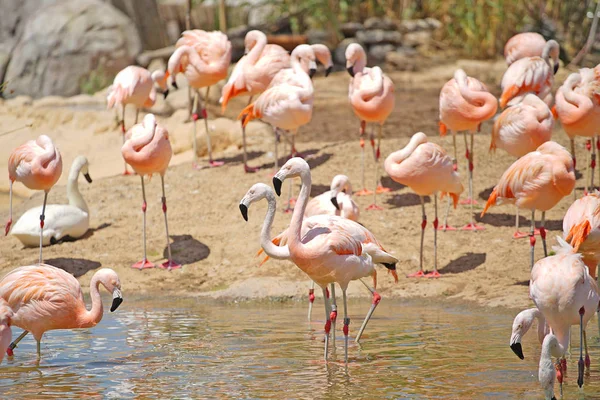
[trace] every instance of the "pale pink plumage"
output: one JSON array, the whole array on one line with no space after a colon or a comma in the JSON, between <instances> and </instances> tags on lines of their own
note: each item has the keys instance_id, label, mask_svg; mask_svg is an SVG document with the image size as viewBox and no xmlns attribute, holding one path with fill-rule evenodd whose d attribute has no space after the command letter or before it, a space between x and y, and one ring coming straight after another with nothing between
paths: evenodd
<instances>
[{"instance_id":1,"label":"pale pink plumage","mask_svg":"<svg viewBox=\"0 0 600 400\"><path fill-rule=\"evenodd\" d=\"M2 362L4 355L5 351L8 347L12 339L12 334L11 327L13 314L12 310L4 299L0 297L0 363Z\"/></svg>"},{"instance_id":2,"label":"pale pink plumage","mask_svg":"<svg viewBox=\"0 0 600 400\"><path fill-rule=\"evenodd\" d=\"M331 53L329 49L326 45L322 44L312 44L311 47L315 54L316 59L325 67L326 71L326 77L330 72L333 67L333 63Z\"/></svg>"},{"instance_id":3,"label":"pale pink plumage","mask_svg":"<svg viewBox=\"0 0 600 400\"><path fill-rule=\"evenodd\" d=\"M574 248L574 251L581 254L583 258L583 262L588 266L590 274L592 278L596 277L597 266L600 261L600 193L595 191L577 200L568 208L563 220L563 236L568 243Z\"/></svg>"},{"instance_id":4,"label":"pale pink plumage","mask_svg":"<svg viewBox=\"0 0 600 400\"><path fill-rule=\"evenodd\" d=\"M164 175L172 155L172 149L170 144L167 130L161 125L158 124L153 114L147 114L142 123L134 125L129 132L127 136L128 137L121 150L124 159L134 170L139 175L147 175L157 173Z\"/></svg>"},{"instance_id":5,"label":"pale pink plumage","mask_svg":"<svg viewBox=\"0 0 600 400\"><path fill-rule=\"evenodd\" d=\"M360 215L360 211L358 206L352 199L352 187L349 178L344 175L336 175L333 179L330 186L330 190L323 193L311 199L308 203L304 217L309 217L322 214L340 216L357 222ZM332 198L336 198L339 208L338 210L332 203Z\"/></svg>"},{"instance_id":6,"label":"pale pink plumage","mask_svg":"<svg viewBox=\"0 0 600 400\"><path fill-rule=\"evenodd\" d=\"M79 282L70 274L61 269L48 265L42 265L20 267L7 274L0 282L0 297L6 301L14 313L12 320L12 324L32 333L38 343L38 347L44 332L56 329L70 329L94 327L103 317L103 307L99 289L100 283L113 295L113 299L121 299L117 302L113 301L112 312L122 301L120 290L121 285L118 276L113 270L105 268L98 270L91 279L90 290L92 301L92 308L88 311L86 307Z\"/></svg>"},{"instance_id":7,"label":"pale pink plumage","mask_svg":"<svg viewBox=\"0 0 600 400\"><path fill-rule=\"evenodd\" d=\"M572 139L576 136L593 137L598 131L598 125L600 125L600 79L596 79L596 75L600 75L600 70L586 68L574 73L570 74L563 84L558 90L556 94L556 98L555 111L567 135Z\"/></svg>"},{"instance_id":8,"label":"pale pink plumage","mask_svg":"<svg viewBox=\"0 0 600 400\"><path fill-rule=\"evenodd\" d=\"M532 94L527 94L522 102L506 109L502 113L495 121L491 139L490 150L494 150L497 148L503 149L511 155L518 158L530 152L534 151L542 144L550 140L554 121L551 111L546 104L539 98Z\"/></svg>"},{"instance_id":9,"label":"pale pink plumage","mask_svg":"<svg viewBox=\"0 0 600 400\"><path fill-rule=\"evenodd\" d=\"M522 58L528 57L541 56L546 43L546 41L541 34L534 32L526 32L524 33L520 33L513 36L506 42L504 49L504 56L508 65L509 65Z\"/></svg>"},{"instance_id":10,"label":"pale pink plumage","mask_svg":"<svg viewBox=\"0 0 600 400\"><path fill-rule=\"evenodd\" d=\"M166 90L166 80L164 77L164 73L160 71L156 71L152 74L144 68L137 66L128 66L122 70L117 74L109 91L107 97L107 108L109 109L118 106L132 105L138 110L142 108L149 108L153 106L156 100L156 90L155 83L164 90Z\"/></svg>"}]
</instances>

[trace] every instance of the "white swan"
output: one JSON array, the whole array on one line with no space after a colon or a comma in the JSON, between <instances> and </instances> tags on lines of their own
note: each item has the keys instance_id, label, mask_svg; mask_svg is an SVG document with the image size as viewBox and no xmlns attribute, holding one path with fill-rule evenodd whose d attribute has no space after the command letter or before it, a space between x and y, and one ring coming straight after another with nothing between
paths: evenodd
<instances>
[{"instance_id":1,"label":"white swan","mask_svg":"<svg viewBox=\"0 0 600 400\"><path fill-rule=\"evenodd\" d=\"M80 171L89 183L93 182L88 172L88 161L86 157L80 155L74 161L71 167L67 187L68 205L54 204L46 206L43 236L43 245L55 244L61 239L77 239L84 235L89 227L89 211L86 203L78 189L78 178ZM42 206L30 209L21 216L12 229L11 234L16 237L27 247L34 247L39 246L40 228L40 217Z\"/></svg>"}]
</instances>

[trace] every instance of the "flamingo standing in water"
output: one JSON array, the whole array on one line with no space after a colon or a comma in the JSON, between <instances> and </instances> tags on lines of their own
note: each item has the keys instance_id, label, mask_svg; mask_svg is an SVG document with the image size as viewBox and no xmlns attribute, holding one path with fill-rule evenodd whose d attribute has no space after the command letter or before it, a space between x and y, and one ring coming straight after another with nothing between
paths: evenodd
<instances>
[{"instance_id":1,"label":"flamingo standing in water","mask_svg":"<svg viewBox=\"0 0 600 400\"><path fill-rule=\"evenodd\" d=\"M42 263L43 232L45 216L45 208L49 191L60 178L62 171L62 159L60 153L50 138L45 135L41 135L35 140L31 140L13 150L9 157L8 164L8 168L10 187L9 219L5 227L5 235L7 235L12 224L12 186L15 181L21 182L27 187L32 190L44 190L44 196L43 204L40 216L40 244L39 263Z\"/></svg>"},{"instance_id":2,"label":"flamingo standing in water","mask_svg":"<svg viewBox=\"0 0 600 400\"><path fill-rule=\"evenodd\" d=\"M205 123L207 146L210 167L222 166L224 162L212 160L212 151L206 106L210 87L225 78L231 61L231 44L226 35L218 31L207 32L202 30L192 30L183 32L181 37L176 44L177 48L169 59L168 64L167 76L171 76L172 84L176 89L175 77L179 73L183 73L188 81L189 86L193 88L195 92L192 118L193 122L193 167L198 168L196 129L196 123L199 118L203 119ZM199 90L205 87L207 88L203 103L200 97Z\"/></svg>"},{"instance_id":3,"label":"flamingo standing in water","mask_svg":"<svg viewBox=\"0 0 600 400\"><path fill-rule=\"evenodd\" d=\"M128 138L122 148L122 155L125 160L141 178L143 202L142 206L143 216L143 241L144 255L142 260L132 265L132 268L140 269L153 268L154 264L148 261L146 251L146 211L147 207L144 183L144 175L160 174L162 190L162 206L165 222L168 256L168 260L160 266L169 270L182 267L181 265L173 261L171 251L167 217L167 206L164 182L164 177L172 155L172 149L169 141L167 129L158 124L153 114L147 114L144 118L142 123L134 125L128 134Z\"/></svg>"},{"instance_id":4,"label":"flamingo standing in water","mask_svg":"<svg viewBox=\"0 0 600 400\"><path fill-rule=\"evenodd\" d=\"M364 147L365 131L367 122L377 123L379 127L376 148L373 133L370 138L376 167L376 187L373 193L374 201L367 209L372 210L383 210L376 203L376 193L389 192L390 188L384 188L380 183L379 170L380 148L383 125L395 107L394 85L390 78L382 72L380 67L367 68L367 58L364 50L358 43L352 43L347 48L345 52L347 70L351 77L349 88L349 99L353 110L360 120L360 133L362 190L356 193L357 196L370 194L365 185L365 151Z\"/></svg>"},{"instance_id":5,"label":"flamingo standing in water","mask_svg":"<svg viewBox=\"0 0 600 400\"><path fill-rule=\"evenodd\" d=\"M576 73L570 74L563 84L558 90L556 94L556 103L553 109L561 123L563 128L570 140L571 151L574 165L576 165L575 142L575 136L581 136L592 138L596 135L600 121L600 79L596 80L596 75L600 75L600 70L585 68ZM592 168L591 179L591 186L593 191L594 183L594 174L596 163L596 147L592 146L588 140L588 150L593 149L591 161L585 168ZM587 193L588 178L586 173L585 193ZM574 191L574 201L576 198L576 191Z\"/></svg>"},{"instance_id":6,"label":"flamingo standing in water","mask_svg":"<svg viewBox=\"0 0 600 400\"><path fill-rule=\"evenodd\" d=\"M290 259L318 285L323 289L323 299L327 299L327 285L338 282L342 290L344 309L345 362L348 360L348 334L350 321L347 311L346 289L350 281L372 276L376 285L376 271L374 267L374 262L382 262L374 259L369 252L376 249L373 243L364 244L354 236L352 227L361 226L353 221L335 216L319 216L327 218L326 222L317 226L311 227L308 231L302 232L304 214L311 188L311 179L310 168L304 160L296 157L289 160L274 176L273 183L276 193L280 195L282 182L289 177L301 177L302 184L297 203L293 213L287 236L287 243L290 255ZM332 320L329 302L325 301L326 316L325 333L325 349L324 356L327 360L330 331ZM385 258L385 263L394 263L398 260L383 250L377 250L381 258ZM374 297L374 303L377 296L374 289L370 289ZM371 310L377 305L373 304ZM369 233L370 238L374 236Z\"/></svg>"},{"instance_id":7,"label":"flamingo standing in water","mask_svg":"<svg viewBox=\"0 0 600 400\"><path fill-rule=\"evenodd\" d=\"M454 152L453 164L456 171L457 167L456 133L463 130L465 145L465 156L467 160L469 173L469 197L462 203L471 205L471 222L461 229L468 230L480 230L484 228L476 225L473 219L473 206L476 202L473 197L474 143L474 132L480 129L481 123L493 117L497 109L497 100L488 90L485 85L475 78L468 77L462 69L457 69L453 78L444 85L440 93L439 105L440 115L440 136L445 136L448 130L452 131ZM449 197L443 224L440 229L444 230L455 230L447 224L447 218L450 205ZM467 142L467 132L470 132L470 151Z\"/></svg>"},{"instance_id":8,"label":"flamingo standing in water","mask_svg":"<svg viewBox=\"0 0 600 400\"><path fill-rule=\"evenodd\" d=\"M547 395L552 393L554 381L554 368L550 356L563 357L569 345L571 325L580 324L580 351L578 385L582 387L584 365L590 366L585 328L597 309L600 298L596 282L590 275L581 255L574 252L573 248L561 238L557 238L559 245L553 248L557 254L539 260L534 266L531 272L530 289L530 297L543 315L550 328L552 334L545 337L542 347L542 356L540 360L540 380ZM583 346L585 346L585 363L583 357ZM558 369L562 370L561 363L557 364ZM553 351L548 351L548 347L552 347Z\"/></svg>"},{"instance_id":9,"label":"flamingo standing in water","mask_svg":"<svg viewBox=\"0 0 600 400\"><path fill-rule=\"evenodd\" d=\"M120 281L117 275L112 269L104 268L97 271L93 276L90 283L90 293L92 300L92 309L87 311L79 281L70 274L61 269L46 264L20 267L7 274L0 282L0 297L6 301L14 313L11 319L13 325L25 330L11 345L3 348L9 356L13 356L13 349L30 331L37 342L37 354L40 358L40 343L43 335L46 331L58 329L73 329L94 327L100 322L103 316L103 306L99 289L100 283L112 294L113 298L110 312L115 311L123 301Z\"/></svg>"},{"instance_id":10,"label":"flamingo standing in water","mask_svg":"<svg viewBox=\"0 0 600 400\"><path fill-rule=\"evenodd\" d=\"M541 34L534 32L525 32L514 35L510 38L505 45L504 50L504 56L508 65L510 65L516 61L523 58L536 56L541 57L547 42Z\"/></svg>"},{"instance_id":11,"label":"flamingo standing in water","mask_svg":"<svg viewBox=\"0 0 600 400\"><path fill-rule=\"evenodd\" d=\"M525 96L522 102L506 109L502 113L496 120L493 127L490 151L494 151L498 148L504 149L508 153L514 157L519 158L530 152L534 151L542 144L550 140L554 121L551 111L545 103L538 97L530 93ZM516 220L516 231L513 235L513 238L523 238L528 235L519 231L519 210L517 207Z\"/></svg>"},{"instance_id":12,"label":"flamingo standing in water","mask_svg":"<svg viewBox=\"0 0 600 400\"><path fill-rule=\"evenodd\" d=\"M572 158L567 150L555 142L549 141L540 146L536 151L528 153L513 163L504 173L490 195L481 216L483 216L491 206L496 205L499 200L505 203L513 203L519 208L531 209L532 213L531 221L530 242L531 267L533 268L534 262L535 232L535 210L542 210L541 224L539 230L543 241L544 255L547 256L546 239L546 232L544 227L545 217L545 212L551 209L564 197L571 193L575 186L575 176Z\"/></svg>"},{"instance_id":13,"label":"flamingo standing in water","mask_svg":"<svg viewBox=\"0 0 600 400\"><path fill-rule=\"evenodd\" d=\"M406 147L389 155L386 159L384 165L385 170L394 181L408 186L420 196L422 209L421 237L419 271L407 277L439 277L440 275L437 269L437 231L438 227L437 208L437 192L452 197L455 208L463 188L460 177L453 167L452 159L446 154L445 150L438 145L427 141L426 135L421 132L414 134ZM434 195L435 218L433 222L434 232L434 271L425 275L423 268L423 254L424 234L427 223L424 201L424 196Z\"/></svg>"},{"instance_id":14,"label":"flamingo standing in water","mask_svg":"<svg viewBox=\"0 0 600 400\"><path fill-rule=\"evenodd\" d=\"M4 355L5 349L7 349L11 343L12 337L11 325L12 323L13 312L6 301L2 298L0 298L0 363L2 362Z\"/></svg>"},{"instance_id":15,"label":"flamingo standing in water","mask_svg":"<svg viewBox=\"0 0 600 400\"><path fill-rule=\"evenodd\" d=\"M162 71L155 71L151 73L144 68L137 66L128 66L122 70L117 74L109 91L107 97L107 108L110 109L117 106L122 106L121 130L123 137L123 142L125 142L125 109L128 104L134 105L136 111L135 124L138 124L138 116L140 108L149 108L153 106L156 100L156 85L163 90L164 97L167 98L168 92L166 74ZM125 162L124 171L124 175L130 175Z\"/></svg>"},{"instance_id":16,"label":"flamingo standing in water","mask_svg":"<svg viewBox=\"0 0 600 400\"><path fill-rule=\"evenodd\" d=\"M511 336L509 344L513 352L522 360L524 359L521 342L522 338L529 330L532 326L534 321L537 319L537 331L540 344L542 344L546 335L550 333L548 324L546 322L544 315L535 307L521 311L515 318L513 322Z\"/></svg>"},{"instance_id":17,"label":"flamingo standing in water","mask_svg":"<svg viewBox=\"0 0 600 400\"><path fill-rule=\"evenodd\" d=\"M533 93L539 96L550 107L553 101L551 92L554 74L558 71L559 65L558 61L559 51L559 46L556 41L551 40L546 43L541 56L526 57L518 60L511 64L504 74L501 82L502 94L500 100L500 106L503 108L518 103L526 93Z\"/></svg>"},{"instance_id":18,"label":"flamingo standing in water","mask_svg":"<svg viewBox=\"0 0 600 400\"><path fill-rule=\"evenodd\" d=\"M222 105L223 114L231 98L241 95L250 95L248 105L252 104L252 98L266 90L274 77L281 69L289 68L291 61L289 53L279 45L267 44L267 37L263 32L256 30L252 30L245 35L245 54L238 62L235 66L227 82L223 88L220 101ZM242 122L243 154L245 172L250 173L257 171L257 168L247 166L247 151L245 127Z\"/></svg>"}]
</instances>

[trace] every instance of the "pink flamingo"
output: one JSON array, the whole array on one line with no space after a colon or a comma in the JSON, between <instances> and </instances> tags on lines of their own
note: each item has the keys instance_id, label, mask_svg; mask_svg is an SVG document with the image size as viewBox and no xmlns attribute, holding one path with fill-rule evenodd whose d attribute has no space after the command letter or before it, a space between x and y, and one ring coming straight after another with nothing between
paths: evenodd
<instances>
[{"instance_id":1,"label":"pink flamingo","mask_svg":"<svg viewBox=\"0 0 600 400\"><path fill-rule=\"evenodd\" d=\"M444 137L449 129L452 133L454 153L453 164L456 170L457 166L456 133L463 130L465 145L465 156L467 160L469 175L469 197L462 203L471 205L471 222L461 229L468 230L482 230L483 227L476 225L473 218L473 206L476 202L473 195L474 145L474 132L480 129L481 123L493 117L497 109L497 101L484 84L475 78L468 77L462 69L457 69L453 78L444 85L440 93L439 109L440 113L440 135ZM449 197L443 224L441 230L455 230L447 224L448 211L450 207ZM467 142L467 132L470 132L470 151Z\"/></svg>"},{"instance_id":2,"label":"pink flamingo","mask_svg":"<svg viewBox=\"0 0 600 400\"><path fill-rule=\"evenodd\" d=\"M597 127L600 122L600 97L598 93L600 89L600 79L596 80L596 75L600 75L600 70L585 68L576 73L570 74L563 84L558 90L556 94L556 103L553 109L563 128L570 140L571 151L573 158L574 165L576 165L575 142L575 136L581 136L592 138L597 134ZM592 168L591 181L591 185L593 190L594 173L596 162L596 149L588 142L588 150L593 149L591 164L586 166ZM574 190L574 201L576 198L576 193ZM586 177L586 191L588 182Z\"/></svg>"},{"instance_id":3,"label":"pink flamingo","mask_svg":"<svg viewBox=\"0 0 600 400\"><path fill-rule=\"evenodd\" d=\"M509 344L513 352L522 360L524 359L521 342L522 338L529 330L532 326L534 321L537 319L537 331L540 344L542 344L546 335L550 333L549 327L542 313L536 308L532 308L521 311L516 317L513 322L511 336Z\"/></svg>"},{"instance_id":4,"label":"pink flamingo","mask_svg":"<svg viewBox=\"0 0 600 400\"><path fill-rule=\"evenodd\" d=\"M256 30L252 30L246 34L245 41L246 55L240 59L234 68L226 84L223 88L220 102L222 103L222 112L224 113L230 99L242 95L250 95L248 105L252 104L252 98L266 90L270 84L275 75L282 69L290 67L291 61L289 53L279 45L267 44L267 37L263 32ZM247 173L256 172L257 168L247 166L247 152L245 127L242 123L243 150L244 168Z\"/></svg>"},{"instance_id":5,"label":"pink flamingo","mask_svg":"<svg viewBox=\"0 0 600 400\"><path fill-rule=\"evenodd\" d=\"M504 48L504 56L509 66L516 61L523 58L530 57L541 56L545 47L547 42L541 34L534 32L523 32L515 35L508 40Z\"/></svg>"},{"instance_id":6,"label":"pink flamingo","mask_svg":"<svg viewBox=\"0 0 600 400\"><path fill-rule=\"evenodd\" d=\"M463 188L460 177L453 167L452 159L446 154L445 150L435 143L428 142L425 133L419 132L412 136L408 144L404 148L389 155L384 162L384 169L394 181L408 186L420 196L422 213L419 272L408 275L408 277L439 277L440 275L437 269L437 231L438 227L437 208L437 192L441 192L442 196L447 194L452 197L455 208ZM433 222L434 232L434 271L425 275L423 268L423 252L424 234L427 223L424 201L424 196L433 195L434 199L435 218Z\"/></svg>"},{"instance_id":7,"label":"pink flamingo","mask_svg":"<svg viewBox=\"0 0 600 400\"><path fill-rule=\"evenodd\" d=\"M35 140L31 140L13 150L9 156L8 165L8 169L10 185L10 194L9 219L6 224L5 229L5 235L7 235L12 224L12 187L14 182L18 181L22 183L28 188L32 190L44 190L44 198L40 220L40 246L39 263L42 264L42 255L43 233L45 214L45 208L47 201L48 193L60 178L62 171L62 159L59 151L49 137L45 135L41 135Z\"/></svg>"},{"instance_id":8,"label":"pink flamingo","mask_svg":"<svg viewBox=\"0 0 600 400\"><path fill-rule=\"evenodd\" d=\"M360 214L360 210L357 204L352 199L352 187L349 178L345 175L336 175L332 180L329 190L313 198L308 202L305 214L305 217L309 217L322 214L329 215L335 215L355 221L358 221Z\"/></svg>"},{"instance_id":9,"label":"pink flamingo","mask_svg":"<svg viewBox=\"0 0 600 400\"><path fill-rule=\"evenodd\" d=\"M376 168L376 188L373 193L374 201L367 209L372 210L383 210L376 203L376 193L389 192L389 188L385 188L381 185L379 174L380 144L382 136L383 125L395 107L394 85L390 78L382 72L380 67L367 68L367 58L364 49L356 42L347 47L345 53L347 70L351 77L349 88L349 95L350 103L355 114L360 120L360 138L361 154L362 190L356 193L357 196L370 194L365 185L365 154L364 143L366 126L367 122L377 123L379 127L376 148L373 132L370 137Z\"/></svg>"},{"instance_id":10,"label":"pink flamingo","mask_svg":"<svg viewBox=\"0 0 600 400\"><path fill-rule=\"evenodd\" d=\"M16 340L7 347L3 347L9 356L13 356L13 349L30 331L37 342L37 354L40 359L40 343L43 335L46 331L58 329L74 329L95 327L103 318L103 306L99 288L100 283L112 294L113 298L110 312L115 311L123 301L120 281L117 275L112 269L102 268L95 273L90 282L90 293L92 300L92 309L87 311L79 281L70 274L61 269L45 264L20 267L10 272L0 282L0 298L4 299L13 311L12 324L25 330Z\"/></svg>"},{"instance_id":11,"label":"pink flamingo","mask_svg":"<svg viewBox=\"0 0 600 400\"><path fill-rule=\"evenodd\" d=\"M530 238L531 265L533 269L534 261L535 233L535 210L542 210L541 224L539 228L543 243L544 255L547 256L546 239L546 232L544 227L545 217L545 212L551 209L564 197L571 193L575 186L575 176L572 158L567 150L555 142L549 141L542 144L536 151L528 153L513 163L504 173L490 195L481 216L483 216L491 206L496 205L499 200L505 203L515 204L519 208L523 208L532 210Z\"/></svg>"},{"instance_id":12,"label":"pink flamingo","mask_svg":"<svg viewBox=\"0 0 600 400\"><path fill-rule=\"evenodd\" d=\"M332 72L333 68L333 63L331 53L329 49L326 45L322 44L312 44L311 47L315 54L316 59L325 67L325 78Z\"/></svg>"},{"instance_id":13,"label":"pink flamingo","mask_svg":"<svg viewBox=\"0 0 600 400\"><path fill-rule=\"evenodd\" d=\"M274 190L262 183L254 184L240 202L240 210L244 219L248 220L248 209L252 203L266 199L268 204L268 208L260 238L262 248L257 255L263 254L263 250L267 255L260 265L264 264L269 258L290 260L290 256L288 244L288 228L271 240L271 230L276 210L276 202ZM326 228L333 223L350 232L355 239L361 242L364 251L372 257L374 263L380 263L386 267L392 275L397 283L398 279L395 267L397 259L389 255L373 235L361 225L353 222L348 222L336 215L329 215L321 214L308 217L305 211L302 227L302 236L312 229L319 227ZM369 320L382 297L375 290L370 288L365 282L361 281L373 295L372 305L363 323L355 340L359 342L363 332ZM314 293L314 281L311 280L311 287L309 291L309 302L308 319L311 319L312 306L315 298ZM335 332L335 322L337 314L337 306L335 302L335 286L331 284L333 307L335 313L332 317L332 325Z\"/></svg>"},{"instance_id":14,"label":"pink flamingo","mask_svg":"<svg viewBox=\"0 0 600 400\"><path fill-rule=\"evenodd\" d=\"M154 264L148 261L146 251L146 210L147 206L144 183L144 175L160 174L162 190L162 206L165 222L168 256L168 260L160 266L169 270L182 267L173 260L171 252L167 216L167 207L164 183L164 177L172 155L172 151L167 130L162 126L158 124L154 115L148 113L144 118L142 123L134 125L128 134L128 138L121 150L124 159L141 178L143 202L142 206L143 216L143 232L144 256L142 260L132 265L132 268L140 269L153 268Z\"/></svg>"},{"instance_id":15,"label":"pink flamingo","mask_svg":"<svg viewBox=\"0 0 600 400\"><path fill-rule=\"evenodd\" d=\"M560 246L554 247L556 254L539 260L534 266L531 272L530 289L530 297L543 315L551 330L551 334L545 337L542 347L542 357L540 361L540 380L547 395L552 393L555 373L550 356L563 357L567 349L570 338L570 326L580 324L580 358L578 364L579 371L578 386L582 387L584 366L583 353L583 348L585 344L585 365L590 366L585 327L597 309L600 298L596 282L590 275L581 255L574 252L573 248L561 238L557 238ZM553 351L548 351L548 347L553 343L553 337L555 341ZM562 370L561 364L557 363L558 370Z\"/></svg>"},{"instance_id":16,"label":"pink flamingo","mask_svg":"<svg viewBox=\"0 0 600 400\"><path fill-rule=\"evenodd\" d=\"M2 362L4 355L4 349L7 349L12 339L11 325L12 323L13 312L6 301L0 297L0 363Z\"/></svg>"},{"instance_id":17,"label":"pink flamingo","mask_svg":"<svg viewBox=\"0 0 600 400\"><path fill-rule=\"evenodd\" d=\"M534 151L542 144L550 140L554 121L551 111L546 104L538 97L530 93L524 97L523 101L515 105L504 110L500 116L495 121L492 133L492 138L490 146L490 151L494 151L498 148L504 149L508 153L517 158L521 157L530 152ZM523 238L528 235L519 231L519 210L517 207L516 220L516 231L513 235L513 238Z\"/></svg>"},{"instance_id":18,"label":"pink flamingo","mask_svg":"<svg viewBox=\"0 0 600 400\"><path fill-rule=\"evenodd\" d=\"M522 58L511 64L503 76L501 83L502 93L500 101L500 105L503 109L508 105L513 105L519 102L524 94L530 92L535 94L542 98L550 107L552 104L552 95L551 90L553 82L553 77L559 66L558 60L559 52L559 45L555 40L549 40L546 45L541 56L537 56Z\"/></svg>"},{"instance_id":19,"label":"pink flamingo","mask_svg":"<svg viewBox=\"0 0 600 400\"><path fill-rule=\"evenodd\" d=\"M290 259L318 285L323 289L323 299L327 299L327 285L337 282L340 286L343 294L344 312L345 362L348 360L348 334L350 321L347 311L346 289L350 281L365 277L372 276L376 285L376 271L374 267L374 259L366 250L362 243L353 236L353 232L346 227L359 225L350 220L332 216L327 216L329 222L325 225L315 227L302 234L302 227L311 187L311 179L310 168L304 160L296 157L289 160L274 176L273 183L276 193L280 195L282 182L289 177L301 177L302 184L297 203L293 213L287 236ZM325 349L324 356L327 361L329 337L332 322L330 312L329 302L325 300L326 317L325 332ZM396 258L384 252L387 257L388 262L397 262ZM375 289L370 289L373 294L375 303Z\"/></svg>"},{"instance_id":20,"label":"pink flamingo","mask_svg":"<svg viewBox=\"0 0 600 400\"><path fill-rule=\"evenodd\" d=\"M168 94L167 80L164 71L155 71L151 73L144 68L137 66L128 66L122 70L117 74L109 91L107 97L107 108L110 109L116 106L122 106L121 130L123 137L123 143L125 140L125 111L126 105L130 104L134 106L136 110L135 124L138 124L138 116L140 108L149 108L153 106L156 100L156 91L155 84L159 86L163 91L165 99ZM125 163L124 175L130 174Z\"/></svg>"},{"instance_id":21,"label":"pink flamingo","mask_svg":"<svg viewBox=\"0 0 600 400\"><path fill-rule=\"evenodd\" d=\"M597 266L600 261L600 192L595 191L577 200L570 206L565 215L563 221L563 236L567 242L569 242L576 252L582 255L582 259L588 268L591 276L595 279L596 275Z\"/></svg>"},{"instance_id":22,"label":"pink flamingo","mask_svg":"<svg viewBox=\"0 0 600 400\"><path fill-rule=\"evenodd\" d=\"M176 44L177 48L170 58L168 64L167 76L171 76L172 85L176 88L175 78L178 73L183 73L188 81L189 86L195 91L192 119L193 119L193 166L197 169L197 154L196 123L199 118L203 119L205 123L207 146L210 167L217 167L223 165L223 162L213 160L207 112L205 104L208 100L208 96L211 86L226 78L231 59L231 44L226 35L218 31L207 32L200 30L184 31ZM203 103L200 97L199 90L204 87L208 88Z\"/></svg>"}]
</instances>

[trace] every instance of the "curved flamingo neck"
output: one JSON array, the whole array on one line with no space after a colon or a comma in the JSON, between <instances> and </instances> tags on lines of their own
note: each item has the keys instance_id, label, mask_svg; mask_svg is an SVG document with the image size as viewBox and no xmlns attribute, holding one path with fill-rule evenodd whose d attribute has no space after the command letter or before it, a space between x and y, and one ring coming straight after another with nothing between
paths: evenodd
<instances>
[{"instance_id":1,"label":"curved flamingo neck","mask_svg":"<svg viewBox=\"0 0 600 400\"><path fill-rule=\"evenodd\" d=\"M44 137L38 141L38 145L44 150L40 156L39 161L43 168L47 167L49 162L56 158L58 158L56 149L53 143L49 138Z\"/></svg>"},{"instance_id":2,"label":"curved flamingo neck","mask_svg":"<svg viewBox=\"0 0 600 400\"><path fill-rule=\"evenodd\" d=\"M355 73L361 73L365 70L367 63L367 59L366 54L362 48L358 52L358 56L354 64L353 69Z\"/></svg>"},{"instance_id":3,"label":"curved flamingo neck","mask_svg":"<svg viewBox=\"0 0 600 400\"><path fill-rule=\"evenodd\" d=\"M137 129L144 129L144 133L140 135L133 136L129 139L131 147L136 151L138 151L142 148L150 143L153 139L155 134L156 128L156 123L150 130L144 123L142 126L138 126Z\"/></svg>"},{"instance_id":4,"label":"curved flamingo neck","mask_svg":"<svg viewBox=\"0 0 600 400\"><path fill-rule=\"evenodd\" d=\"M96 273L92 278L90 285L90 294L92 302L92 307L90 311L85 310L85 305L83 305L84 312L82 313L85 315L80 316L79 323L78 325L82 328L91 327L95 326L102 319L103 313L103 306L101 297L99 291L99 286L101 282L100 277Z\"/></svg>"},{"instance_id":5,"label":"curved flamingo neck","mask_svg":"<svg viewBox=\"0 0 600 400\"><path fill-rule=\"evenodd\" d=\"M416 149L420 145L427 142L423 140L419 137L413 136L409 142L407 146L402 149L395 152L389 155L386 159L384 163L384 167L386 171L390 170L395 168L397 164L400 164L408 158Z\"/></svg>"},{"instance_id":6,"label":"curved flamingo neck","mask_svg":"<svg viewBox=\"0 0 600 400\"><path fill-rule=\"evenodd\" d=\"M67 196L69 201L69 205L76 207L86 212L89 212L87 204L81 194L79 190L78 183L78 178L83 165L77 165L76 167L71 169L68 180L67 187Z\"/></svg>"},{"instance_id":7,"label":"curved flamingo neck","mask_svg":"<svg viewBox=\"0 0 600 400\"><path fill-rule=\"evenodd\" d=\"M461 95L469 104L473 105L476 112L471 115L472 119L479 120L484 120L492 116L497 111L497 101L495 97L486 91L478 91L470 89L468 85L468 78L464 71L460 70L455 73L455 80L457 83Z\"/></svg>"},{"instance_id":8,"label":"curved flamingo neck","mask_svg":"<svg viewBox=\"0 0 600 400\"><path fill-rule=\"evenodd\" d=\"M301 189L293 213L289 229L289 244L290 252L296 248L302 249L303 245L301 241L301 231L304 214L306 209L311 189L312 181L310 171L309 169L303 169L300 175L302 183Z\"/></svg>"},{"instance_id":9,"label":"curved flamingo neck","mask_svg":"<svg viewBox=\"0 0 600 400\"><path fill-rule=\"evenodd\" d=\"M276 200L272 192L267 194L266 197L268 204L268 208L261 232L260 240L261 246L268 256L275 259L290 259L290 254L289 249L287 245L283 246L276 246L271 239L271 230L276 211Z\"/></svg>"},{"instance_id":10,"label":"curved flamingo neck","mask_svg":"<svg viewBox=\"0 0 600 400\"><path fill-rule=\"evenodd\" d=\"M250 64L255 64L258 60L267 44L267 40L266 35L262 34L257 34L255 44L246 56Z\"/></svg>"}]
</instances>

